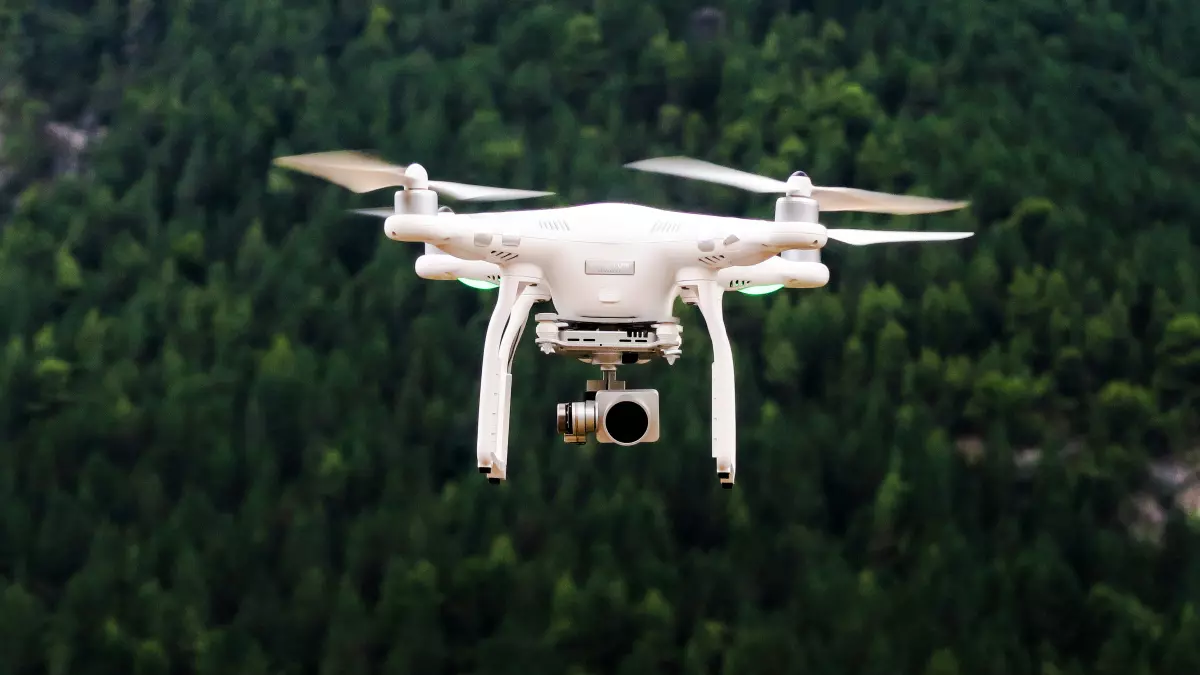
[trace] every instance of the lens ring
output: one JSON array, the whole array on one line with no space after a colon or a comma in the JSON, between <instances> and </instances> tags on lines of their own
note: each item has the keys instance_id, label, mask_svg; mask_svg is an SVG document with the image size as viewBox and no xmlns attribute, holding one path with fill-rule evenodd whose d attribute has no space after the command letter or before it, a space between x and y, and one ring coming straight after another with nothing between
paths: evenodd
<instances>
[{"instance_id":1,"label":"lens ring","mask_svg":"<svg viewBox=\"0 0 1200 675\"><path fill-rule=\"evenodd\" d=\"M643 438L649 429L649 415L644 406L635 400L625 399L616 402L609 407L605 415L604 426L609 436L618 443L625 444L632 444Z\"/></svg>"},{"instance_id":2,"label":"lens ring","mask_svg":"<svg viewBox=\"0 0 1200 675\"><path fill-rule=\"evenodd\" d=\"M556 425L559 434L569 435L571 432L571 403L558 403L556 413Z\"/></svg>"}]
</instances>

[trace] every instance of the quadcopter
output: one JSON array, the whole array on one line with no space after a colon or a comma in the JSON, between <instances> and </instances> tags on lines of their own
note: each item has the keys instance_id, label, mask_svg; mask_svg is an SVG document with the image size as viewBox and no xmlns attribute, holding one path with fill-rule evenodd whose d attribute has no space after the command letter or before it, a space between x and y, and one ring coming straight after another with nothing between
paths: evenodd
<instances>
[{"instance_id":1,"label":"quadcopter","mask_svg":"<svg viewBox=\"0 0 1200 675\"><path fill-rule=\"evenodd\" d=\"M830 270L820 261L820 252L830 239L849 245L957 240L973 233L829 229L819 223L820 211L850 211L893 214L921 214L963 208L966 202L815 185L801 170L782 181L684 157L660 157L626 164L628 168L727 185L758 193L778 194L774 220L689 213L626 203L605 202L548 208L463 214L439 204L439 195L461 201L489 202L547 196L553 193L431 180L421 164L398 166L359 151L333 151L277 158L275 165L323 178L359 194L396 186L393 208L355 210L384 218L383 233L392 240L425 244L425 253L415 260L416 275L428 280L459 280L472 286L498 290L485 337L479 396L476 454L478 469L493 484L506 480L513 358L534 304L550 302L555 312L535 314L537 345L543 353L569 356L600 368L601 379L588 381L583 400L557 404L557 428L566 443L585 444L591 434L597 442L628 446L659 441L658 392L652 389L629 389L616 376L617 366L644 364L661 357L671 365L681 356L682 325L672 313L676 299L699 308L712 343L711 390L711 448L721 486L731 489L736 478L736 428L733 354L723 318L722 299L725 292L761 293L782 288L817 288L827 285Z\"/></svg>"}]
</instances>

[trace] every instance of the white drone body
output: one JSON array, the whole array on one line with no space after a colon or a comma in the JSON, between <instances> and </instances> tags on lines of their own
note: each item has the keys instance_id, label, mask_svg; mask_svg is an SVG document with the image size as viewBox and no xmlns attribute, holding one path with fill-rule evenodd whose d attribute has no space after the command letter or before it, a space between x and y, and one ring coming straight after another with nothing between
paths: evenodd
<instances>
[{"instance_id":1,"label":"white drone body","mask_svg":"<svg viewBox=\"0 0 1200 675\"><path fill-rule=\"evenodd\" d=\"M780 283L797 287L818 287L828 282L828 269L822 263L786 261L776 256L786 250L816 250L828 239L824 227L815 223L766 223L758 221L671 212L632 204L602 203L553 209L478 214L394 215L387 218L383 229L391 240L429 243L449 256L425 255L417 262L418 275L428 278L470 277L481 272L494 279L519 278L546 288L560 320L614 323L663 321L669 318L680 288L704 281L715 281L724 289L734 289L749 276L759 283ZM757 266L774 258L776 263L759 270Z\"/></svg>"},{"instance_id":2,"label":"white drone body","mask_svg":"<svg viewBox=\"0 0 1200 675\"><path fill-rule=\"evenodd\" d=\"M759 192L781 192L773 221L679 212L626 203L600 203L553 208L458 215L438 205L438 193L471 201L514 199L551 194L430 181L422 166L397 167L359 153L333 152L282 158L276 164L326 178L359 193L397 185L394 208L360 211L385 217L383 232L392 240L426 244L426 252L416 260L416 273L424 279L489 281L500 287L484 341L476 453L479 470L494 483L507 479L512 360L534 303L550 302L555 312L536 315L538 345L544 353L568 355L601 367L604 379L589 381L585 400L558 405L558 430L569 443L584 443L590 433L600 442L630 445L658 440L658 395L654 390L630 390L614 378L616 366L643 363L660 356L672 364L680 355L682 326L672 312L677 298L700 309L712 342L712 453L722 487L733 487L736 474L736 428L733 354L722 316L723 293L756 287L817 288L829 282L829 271L818 254L830 239L854 245L893 242L947 240L969 237L970 232L912 232L828 229L818 222L819 210L852 210L891 213L925 213L963 207L965 203L840 188L816 187L799 171L783 182L684 158L662 158L634 163L629 167L722 183Z\"/></svg>"}]
</instances>

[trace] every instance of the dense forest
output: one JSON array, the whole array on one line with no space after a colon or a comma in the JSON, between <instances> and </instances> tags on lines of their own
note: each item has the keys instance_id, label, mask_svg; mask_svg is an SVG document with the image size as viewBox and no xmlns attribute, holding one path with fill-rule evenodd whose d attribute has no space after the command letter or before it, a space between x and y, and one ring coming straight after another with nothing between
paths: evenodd
<instances>
[{"instance_id":1,"label":"dense forest","mask_svg":"<svg viewBox=\"0 0 1200 675\"><path fill-rule=\"evenodd\" d=\"M1200 5L1193 0L935 0L928 2L733 0L707 7L676 0L519 0L284 2L9 0L0 15L0 674L24 674L795 673L839 675L1190 675L1200 672L1200 153ZM974 238L951 243L827 248L828 288L727 297L726 310L738 368L739 486L721 491L709 454L709 343L698 310L681 304L683 359L622 369L629 385L660 389L664 439L644 447L568 446L554 433L554 403L576 399L596 368L539 353L527 336L515 361L510 480L493 486L475 471L474 446L480 351L494 293L414 276L419 246L387 241L378 221L346 210L390 205L390 191L359 195L271 165L277 155L364 148L396 162L422 162L433 178L557 192L539 206L609 198L701 212L771 217L773 197L624 170L623 162L681 153L779 178L802 169L818 183L971 200L962 212L908 217L828 213L831 226L974 230Z\"/></svg>"}]
</instances>

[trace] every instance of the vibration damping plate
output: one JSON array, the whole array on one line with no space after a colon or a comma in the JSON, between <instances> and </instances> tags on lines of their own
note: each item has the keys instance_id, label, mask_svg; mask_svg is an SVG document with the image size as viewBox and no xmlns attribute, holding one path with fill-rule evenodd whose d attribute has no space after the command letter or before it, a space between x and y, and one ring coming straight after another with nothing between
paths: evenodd
<instances>
[{"instance_id":1,"label":"vibration damping plate","mask_svg":"<svg viewBox=\"0 0 1200 675\"><path fill-rule=\"evenodd\" d=\"M672 362L681 354L681 327L677 322L610 324L558 320L555 314L537 314L536 342L543 353L581 356L596 353L627 353L651 356L660 355Z\"/></svg>"}]
</instances>

